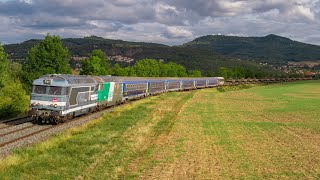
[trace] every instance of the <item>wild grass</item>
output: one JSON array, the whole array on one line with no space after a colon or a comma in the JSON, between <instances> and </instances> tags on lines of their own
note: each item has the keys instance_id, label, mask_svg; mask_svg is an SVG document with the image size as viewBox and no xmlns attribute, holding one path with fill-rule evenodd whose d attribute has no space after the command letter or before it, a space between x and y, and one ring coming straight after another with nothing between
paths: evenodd
<instances>
[{"instance_id":1,"label":"wild grass","mask_svg":"<svg viewBox=\"0 0 320 180\"><path fill-rule=\"evenodd\" d=\"M215 89L204 89L196 91L174 93L170 93L137 101L117 108L111 113L82 127L73 129L30 148L15 151L10 157L0 160L0 179L128 179L132 178L141 179L268 179L320 179L320 81L306 81L308 82L289 83L240 89L236 91L230 91L220 92Z\"/></svg>"}]
</instances>

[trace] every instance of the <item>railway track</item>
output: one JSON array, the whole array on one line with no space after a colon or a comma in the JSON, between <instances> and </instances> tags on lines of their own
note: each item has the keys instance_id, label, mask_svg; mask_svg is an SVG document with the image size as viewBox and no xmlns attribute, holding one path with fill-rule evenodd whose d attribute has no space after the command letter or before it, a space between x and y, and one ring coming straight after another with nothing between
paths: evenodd
<instances>
[{"instance_id":1,"label":"railway track","mask_svg":"<svg viewBox=\"0 0 320 180\"><path fill-rule=\"evenodd\" d=\"M16 142L20 140L23 140L27 138L37 134L45 131L53 127L52 125L41 126L39 125L32 125L34 126L29 126L24 128L18 129L14 131L6 133L7 134L0 135L1 139L0 140L0 148L8 145L12 143Z\"/></svg>"},{"instance_id":2,"label":"railway track","mask_svg":"<svg viewBox=\"0 0 320 180\"><path fill-rule=\"evenodd\" d=\"M11 134L24 130L29 129L37 125L33 124L27 124L27 125L19 127L17 126L12 126L5 128L0 131L0 138L4 136L6 136L10 134Z\"/></svg>"},{"instance_id":3,"label":"railway track","mask_svg":"<svg viewBox=\"0 0 320 180\"><path fill-rule=\"evenodd\" d=\"M27 116L22 116L24 117L19 117L6 120L0 121L0 133L1 131L1 130L9 127L21 124L28 122L31 122L32 121L31 118L30 118Z\"/></svg>"},{"instance_id":4,"label":"railway track","mask_svg":"<svg viewBox=\"0 0 320 180\"><path fill-rule=\"evenodd\" d=\"M112 111L113 108L110 108L103 111L96 112L85 116L78 117L74 119L61 124L55 125L43 125L33 124L28 122L21 124L11 126L6 128L0 129L0 157L8 155L14 149L19 147L28 146L34 143L44 140L53 135L64 131L73 127L79 126L92 120L100 117L104 113Z\"/></svg>"}]
</instances>

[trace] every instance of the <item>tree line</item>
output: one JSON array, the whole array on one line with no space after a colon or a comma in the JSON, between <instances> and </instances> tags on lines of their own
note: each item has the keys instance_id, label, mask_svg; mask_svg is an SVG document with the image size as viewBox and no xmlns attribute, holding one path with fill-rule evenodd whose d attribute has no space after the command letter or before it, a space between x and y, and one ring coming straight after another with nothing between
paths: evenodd
<instances>
[{"instance_id":1,"label":"tree line","mask_svg":"<svg viewBox=\"0 0 320 180\"><path fill-rule=\"evenodd\" d=\"M109 61L101 50L93 50L89 58L82 61L81 64L82 70L81 68L80 74L85 75L102 75L125 76L149 77L201 77L201 71L197 70L191 70L187 71L185 67L181 65L172 62L164 63L154 59L148 59L138 60L133 66L121 67L118 63L111 67Z\"/></svg>"},{"instance_id":2,"label":"tree line","mask_svg":"<svg viewBox=\"0 0 320 180\"><path fill-rule=\"evenodd\" d=\"M240 67L228 68L224 67L220 67L218 71L213 73L212 76L216 76L223 77L226 79L230 79L230 78L234 79L249 78L255 78L259 79L269 77L285 77L282 72L274 71L273 73L261 70L262 69L252 69Z\"/></svg>"}]
</instances>

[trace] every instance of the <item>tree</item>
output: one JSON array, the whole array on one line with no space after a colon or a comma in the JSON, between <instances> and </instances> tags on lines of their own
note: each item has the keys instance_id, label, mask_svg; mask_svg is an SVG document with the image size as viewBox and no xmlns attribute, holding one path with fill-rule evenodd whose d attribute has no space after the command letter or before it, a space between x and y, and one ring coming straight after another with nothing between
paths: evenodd
<instances>
[{"instance_id":1,"label":"tree","mask_svg":"<svg viewBox=\"0 0 320 180\"><path fill-rule=\"evenodd\" d=\"M245 77L245 73L243 68L239 67L235 67L237 68L233 68L231 71L233 72L233 78L240 79L240 78L244 78Z\"/></svg>"},{"instance_id":2,"label":"tree","mask_svg":"<svg viewBox=\"0 0 320 180\"><path fill-rule=\"evenodd\" d=\"M3 47L0 42L0 88L4 86L5 84L6 79L7 81L8 75L8 69L9 63L7 59L7 55L4 51Z\"/></svg>"},{"instance_id":3,"label":"tree","mask_svg":"<svg viewBox=\"0 0 320 180\"><path fill-rule=\"evenodd\" d=\"M28 101L29 99L18 78L20 74L21 69L20 68L17 64L10 64L7 58L7 54L5 53L3 48L1 44L0 45L0 100L1 98L0 105L0 118L4 117L6 118L9 116L19 114L26 110L28 107Z\"/></svg>"},{"instance_id":4,"label":"tree","mask_svg":"<svg viewBox=\"0 0 320 180\"><path fill-rule=\"evenodd\" d=\"M128 66L128 67L125 68L125 72L126 71L128 76L137 76L135 71L133 67Z\"/></svg>"},{"instance_id":5,"label":"tree","mask_svg":"<svg viewBox=\"0 0 320 180\"><path fill-rule=\"evenodd\" d=\"M202 75L201 76L201 71L197 70L189 70L188 72L188 76L191 77L201 77Z\"/></svg>"},{"instance_id":6,"label":"tree","mask_svg":"<svg viewBox=\"0 0 320 180\"><path fill-rule=\"evenodd\" d=\"M142 60L138 60L131 68L130 66L123 68L118 64L115 64L112 70L112 75L119 76L129 76L148 77L187 77L188 75L184 66L171 62L167 63L169 64L164 64L164 63L154 59L144 59ZM201 72L197 70L195 71L189 71L191 72L193 77L201 77Z\"/></svg>"},{"instance_id":7,"label":"tree","mask_svg":"<svg viewBox=\"0 0 320 180\"><path fill-rule=\"evenodd\" d=\"M99 50L93 50L91 54L91 57L96 56L100 58L101 60L101 67L105 69L108 75L109 74L111 73L111 68L110 61L107 57L106 55L102 50L98 49Z\"/></svg>"},{"instance_id":8,"label":"tree","mask_svg":"<svg viewBox=\"0 0 320 180\"><path fill-rule=\"evenodd\" d=\"M25 65L23 67L23 71L24 75L23 78L25 82L29 85L31 85L34 79L46 74L70 74L71 70L70 66L68 62L69 60L69 56L67 48L63 47L61 40L58 36L52 36L48 33L45 38L36 45L28 52Z\"/></svg>"},{"instance_id":9,"label":"tree","mask_svg":"<svg viewBox=\"0 0 320 180\"><path fill-rule=\"evenodd\" d=\"M183 66L178 64L172 63L173 65L173 69L177 72L177 76L180 77L187 77L187 75L186 68Z\"/></svg>"},{"instance_id":10,"label":"tree","mask_svg":"<svg viewBox=\"0 0 320 180\"><path fill-rule=\"evenodd\" d=\"M167 72L166 72L168 77L187 77L186 68L183 66L172 62L168 62L170 63L166 64L167 68Z\"/></svg>"},{"instance_id":11,"label":"tree","mask_svg":"<svg viewBox=\"0 0 320 180\"><path fill-rule=\"evenodd\" d=\"M138 60L133 67L135 71L137 76L142 77L159 77L160 75L160 62L156 60L152 59L145 59L143 60Z\"/></svg>"},{"instance_id":12,"label":"tree","mask_svg":"<svg viewBox=\"0 0 320 180\"><path fill-rule=\"evenodd\" d=\"M112 75L117 76L128 76L128 72L127 72L126 68L122 68L119 64L115 64L112 71Z\"/></svg>"},{"instance_id":13,"label":"tree","mask_svg":"<svg viewBox=\"0 0 320 180\"><path fill-rule=\"evenodd\" d=\"M232 70L225 67L220 67L218 73L217 71L217 76L220 76L226 78L224 79L234 78L233 72Z\"/></svg>"},{"instance_id":14,"label":"tree","mask_svg":"<svg viewBox=\"0 0 320 180\"><path fill-rule=\"evenodd\" d=\"M80 74L85 75L107 75L111 73L110 63L105 54L102 50L93 50L89 58L82 61L81 60L81 65L82 71L81 69Z\"/></svg>"}]
</instances>

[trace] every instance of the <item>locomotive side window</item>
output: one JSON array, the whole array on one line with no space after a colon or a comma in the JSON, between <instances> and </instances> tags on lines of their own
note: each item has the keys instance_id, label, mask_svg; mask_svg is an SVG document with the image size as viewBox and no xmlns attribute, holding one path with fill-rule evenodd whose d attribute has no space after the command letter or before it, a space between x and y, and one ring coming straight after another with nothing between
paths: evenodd
<instances>
[{"instance_id":1,"label":"locomotive side window","mask_svg":"<svg viewBox=\"0 0 320 180\"><path fill-rule=\"evenodd\" d=\"M33 93L40 94L46 94L46 86L35 85L33 91Z\"/></svg>"},{"instance_id":2,"label":"locomotive side window","mask_svg":"<svg viewBox=\"0 0 320 180\"><path fill-rule=\"evenodd\" d=\"M77 105L79 103L86 101L88 101L88 99L84 99L89 97L88 94L88 93L85 95L83 95L78 99L82 102L78 102L77 99L78 94L82 93L82 94L89 91L90 89L90 87L76 87L71 89L70 99L69 99L71 107L72 106Z\"/></svg>"}]
</instances>

